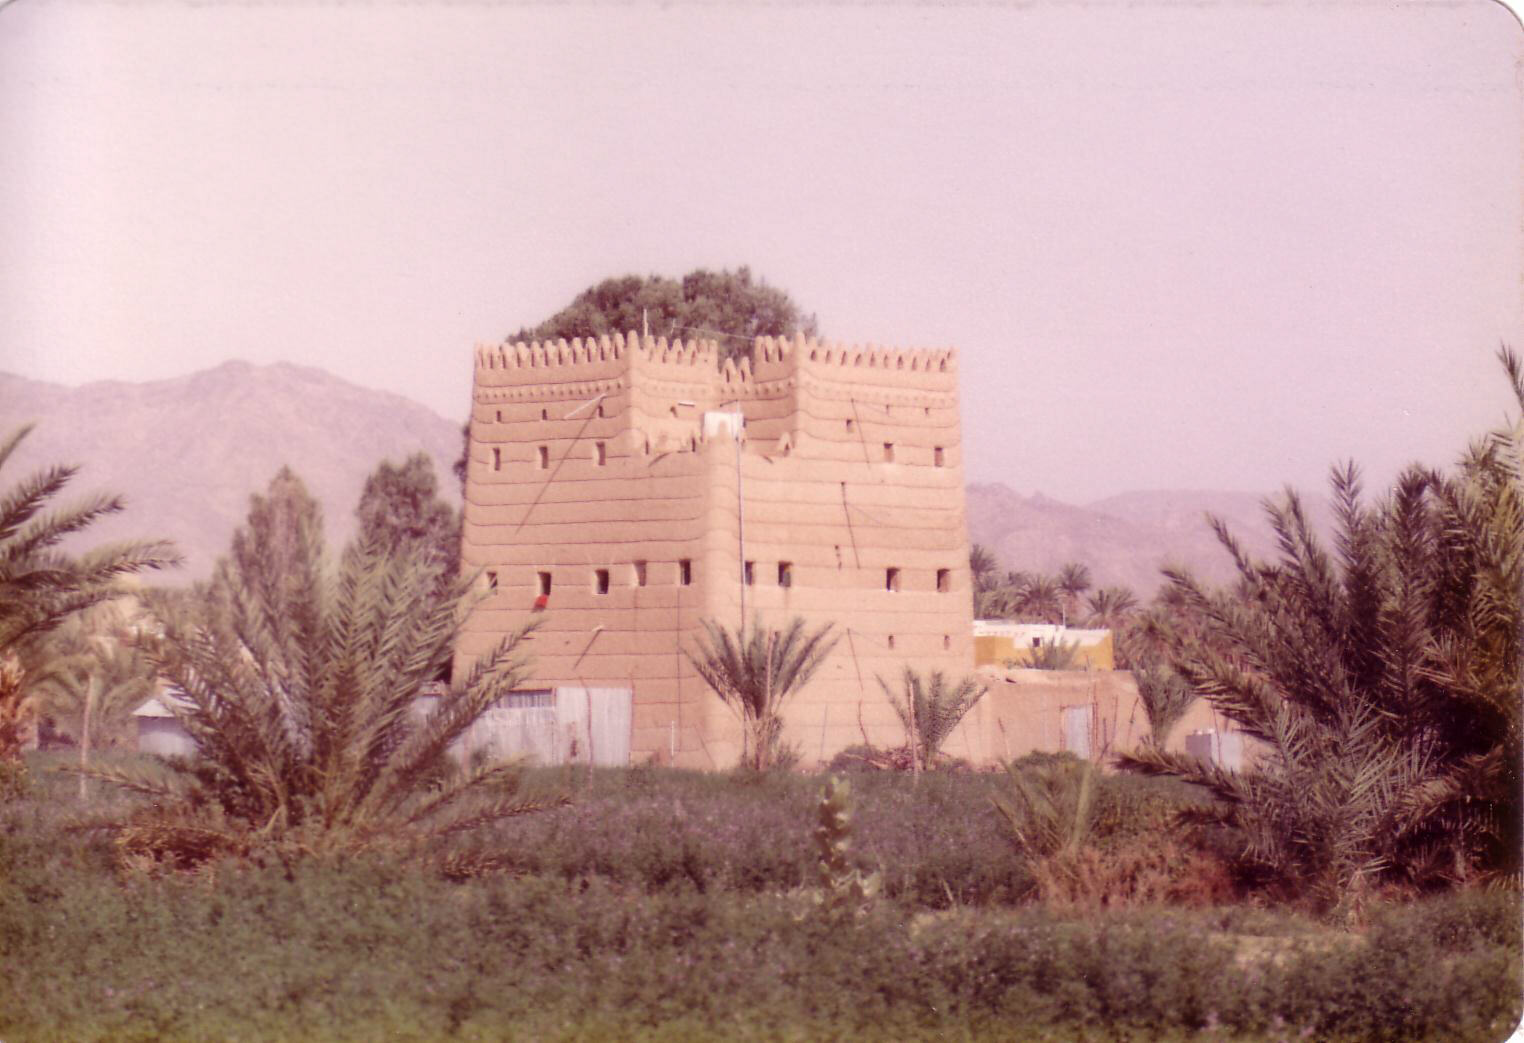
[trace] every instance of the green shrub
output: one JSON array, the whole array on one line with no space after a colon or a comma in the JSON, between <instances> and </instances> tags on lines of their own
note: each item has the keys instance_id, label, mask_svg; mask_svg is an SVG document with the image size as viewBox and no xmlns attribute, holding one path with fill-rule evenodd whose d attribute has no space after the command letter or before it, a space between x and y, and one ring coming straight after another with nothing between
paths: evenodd
<instances>
[{"instance_id":1,"label":"green shrub","mask_svg":"<svg viewBox=\"0 0 1524 1043\"><path fill-rule=\"evenodd\" d=\"M193 874L117 876L106 837L67 829L72 811L47 799L67 785L35 757L36 795L0 808L0 1038L9 1039L693 1039L1182 1039L1189 1038L1498 1040L1517 1021L1520 990L1519 895L1505 892L1465 892L1408 905L1373 907L1365 934L1330 930L1304 917L1255 908L1097 910L1079 918L1040 907L914 910L910 897L879 903L849 920L798 920L798 899L744 882L698 840L739 799L751 810L781 801L795 832L773 839L768 857L781 864L785 850L810 866L809 813L818 779L768 779L749 787L727 778L668 772L597 772L587 781L594 808L633 802L655 839L639 872L560 873L499 874L452 885L416 864L377 855L261 866L227 863ZM855 779L860 840L920 809L892 843L927 866L908 839L960 807L985 807L987 777L928 776L918 786L886 774ZM657 802L674 818L676 797L693 834L685 842L706 885L647 886L658 856ZM543 827L578 807L502 827Z\"/></svg>"}]
</instances>

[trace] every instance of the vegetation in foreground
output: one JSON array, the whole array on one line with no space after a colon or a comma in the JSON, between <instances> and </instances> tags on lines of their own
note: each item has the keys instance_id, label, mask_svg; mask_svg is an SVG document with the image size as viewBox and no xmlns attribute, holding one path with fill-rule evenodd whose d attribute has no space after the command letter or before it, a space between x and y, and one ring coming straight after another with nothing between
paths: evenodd
<instances>
[{"instance_id":1,"label":"vegetation in foreground","mask_svg":"<svg viewBox=\"0 0 1524 1043\"><path fill-rule=\"evenodd\" d=\"M1520 593L1524 588L1524 432L1514 428L1478 445L1453 477L1413 470L1375 507L1361 504L1352 467L1339 473L1340 533L1332 556L1311 537L1293 496L1271 512L1283 544L1278 563L1239 561L1237 587L1207 592L1180 575L1142 627L1146 705L1157 728L1190 697L1206 696L1270 752L1234 775L1141 748L1128 766L1177 778L1106 777L1073 759L1039 756L1013 766L1008 776L860 774L854 785L779 775L778 703L808 678L827 633L710 634L694 661L748 723L747 771L708 779L649 768L548 777L580 791L580 806L517 819L547 803L517 796L518 770L453 766L444 755L453 737L523 675L510 641L418 723L407 720L423 687L443 672L464 587L428 554L449 520L429 505L422 468L393 469L368 488L361 537L333 571L323 563L315 511L291 474L278 476L210 589L159 607L165 635L149 641L157 671L183 691L201 757L142 774L90 767L131 789L81 824L60 819L56 778L33 788L22 771L0 779L0 938L8 958L0 988L0 1032L77 1038L575 1036L1099 1038L1497 1038L1518 1022L1520 989L1518 748ZM55 712L87 736L103 702L104 658L73 677L39 639L115 593L108 578L166 562L143 550L99 554L100 569L46 552L54 519L27 520L57 488L47 475L7 496L0 651L35 653L56 667ZM904 709L910 766L935 764L937 718L908 677ZM1025 611L1070 616L1089 575L1024 582ZM23 661L0 655L0 739L15 747ZM1245 898L1337 913L1340 927L1248 906ZM1130 612L1124 591L1092 597L1095 616ZM1521 366L1506 350L1504 360L1523 409ZM955 715L972 692L932 700ZM1449 888L1448 893L1398 906L1389 899ZM98 511L88 506L63 524L83 528Z\"/></svg>"},{"instance_id":2,"label":"vegetation in foreground","mask_svg":"<svg viewBox=\"0 0 1524 1043\"><path fill-rule=\"evenodd\" d=\"M848 915L820 900L819 845L810 843L821 779L796 776L698 776L667 770L617 769L575 779L584 804L498 825L500 846L523 853L515 870L454 880L426 864L374 852L293 862L221 861L197 872L123 873L105 835L69 830L71 779L39 769L33 796L0 809L0 1035L7 1039L844 1039L1503 1039L1519 1018L1521 941L1516 893L1466 890L1413 904L1369 906L1364 928L1347 932L1300 915L1244 906L1013 904L1008 892L986 889L984 901L950 902L941 888L909 886L920 877L938 877L953 894L977 895L982 864L1022 866L1014 848L987 847L964 864L946 861L949 835L915 836L955 811L992 846L1005 838L983 799L998 776L873 774L854 777L853 847L859 867L884 868L886 896L873 901L847 856L835 870ZM629 835L664 818L669 828L653 840ZM1118 778L1117 787L1170 788L1169 782ZM740 831L714 836L719 820L756 821ZM612 874L584 858L605 843ZM1094 840L1118 839L1103 815ZM568 781L553 772L536 784L554 788Z\"/></svg>"}]
</instances>

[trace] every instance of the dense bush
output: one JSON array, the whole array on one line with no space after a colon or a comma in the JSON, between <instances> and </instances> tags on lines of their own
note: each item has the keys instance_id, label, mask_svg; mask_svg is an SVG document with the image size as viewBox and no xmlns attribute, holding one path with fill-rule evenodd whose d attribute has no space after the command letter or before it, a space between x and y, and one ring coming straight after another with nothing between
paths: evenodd
<instances>
[{"instance_id":1,"label":"dense bush","mask_svg":"<svg viewBox=\"0 0 1524 1043\"><path fill-rule=\"evenodd\" d=\"M0 810L0 1039L362 1039L755 1038L1181 1039L1212 1030L1250 1038L1501 1040L1518 1017L1521 948L1517 894L1469 891L1409 906L1375 908L1363 936L1257 908L1099 910L1082 917L1040 907L921 909L960 887L995 901L1017 889L982 883L973 863L1017 876L1014 856L986 808L991 776L854 777L856 849L882 864L900 892L849 921L817 915L806 894L790 890L814 861L808 834L820 780L786 776L742 778L636 770L575 777L580 807L503 825L496 840L541 843L536 862L524 854L519 875L493 874L453 885L411 863L374 854L282 864L215 863L194 873L120 874L107 834L67 829L75 808L42 757L34 795ZM960 837L983 836L978 853L959 852ZM561 788L570 780L553 771L536 784ZM1129 835L1120 821L1102 830L1119 843ZM601 842L617 847L600 861L592 856ZM726 834L726 814L743 819Z\"/></svg>"},{"instance_id":2,"label":"dense bush","mask_svg":"<svg viewBox=\"0 0 1524 1043\"><path fill-rule=\"evenodd\" d=\"M395 864L366 859L337 866L305 861L289 877L277 867L222 869L213 887L195 878L138 878L119 888L74 875L45 882L29 874L0 898L0 942L9 956L0 992L0 1031L7 1038L133 1039L202 1038L541 1038L659 1036L664 1038L1025 1037L1152 1039L1211 1029L1325 1039L1501 1039L1518 1015L1520 949L1472 934L1465 944L1441 944L1425 928L1448 920L1502 922L1514 914L1511 900L1485 895L1458 917L1424 907L1392 913L1365 938L1304 929L1272 938L1274 946L1243 952L1240 937L1213 933L1209 916L1165 911L1075 920L1040 911L924 914L908 922L892 905L879 906L851 924L809 917L807 906L788 897L701 893L638 894L606 883L494 877L455 887Z\"/></svg>"},{"instance_id":3,"label":"dense bush","mask_svg":"<svg viewBox=\"0 0 1524 1043\"><path fill-rule=\"evenodd\" d=\"M762 892L795 889L813 880L815 871L811 833L820 786L819 778L778 773L749 776L710 775L645 768L622 772L596 772L584 782L567 784L553 771L531 774L529 787L571 789L575 806L505 823L483 838L481 848L499 855L504 870L572 880L595 876L648 891L682 890ZM989 809L990 777L929 774L913 787L907 775L854 776L854 848L864 863L882 872L886 896L922 906L1016 901L1031 884Z\"/></svg>"}]
</instances>

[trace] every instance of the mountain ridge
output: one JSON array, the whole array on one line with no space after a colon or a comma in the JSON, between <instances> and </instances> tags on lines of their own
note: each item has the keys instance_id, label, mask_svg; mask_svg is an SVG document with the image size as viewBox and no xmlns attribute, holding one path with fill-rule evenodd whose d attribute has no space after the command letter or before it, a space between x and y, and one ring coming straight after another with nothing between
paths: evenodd
<instances>
[{"instance_id":1,"label":"mountain ridge","mask_svg":"<svg viewBox=\"0 0 1524 1043\"><path fill-rule=\"evenodd\" d=\"M141 382L103 380L67 387L0 371L0 414L7 432L33 420L36 424L7 469L6 484L51 463L79 464L82 469L59 503L101 490L124 494L128 509L91 527L83 542L143 538L172 538L187 559L186 568L161 577L172 584L206 576L247 514L250 495L263 490L280 467L289 464L323 506L325 535L334 549L353 532L353 512L366 476L384 459L400 460L420 449L430 454L443 498L458 506L459 490L450 468L460 451L459 425L400 395L360 387L313 367L281 362L263 366L232 359L216 367L177 377Z\"/></svg>"}]
</instances>

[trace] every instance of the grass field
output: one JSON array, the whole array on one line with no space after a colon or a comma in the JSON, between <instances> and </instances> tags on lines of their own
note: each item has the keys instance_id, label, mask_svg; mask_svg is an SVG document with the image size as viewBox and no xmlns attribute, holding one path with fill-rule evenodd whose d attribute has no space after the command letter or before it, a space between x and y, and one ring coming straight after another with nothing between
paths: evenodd
<instances>
[{"instance_id":1,"label":"grass field","mask_svg":"<svg viewBox=\"0 0 1524 1043\"><path fill-rule=\"evenodd\" d=\"M458 880L386 858L222 866L185 875L122 871L105 835L71 827L83 815L71 780L51 774L51 757L33 758L31 794L0 807L0 1040L551 1039L1504 1040L1520 1018L1521 944L1517 893L1463 892L1406 904L1372 905L1358 931L1255 904L1042 905L1032 900L1033 872L1016 855L988 801L1000 775L857 776L856 850L883 875L885 894L859 915L826 915L810 900L815 866L810 837L820 777L699 775L642 768L586 774L536 773L532 785L573 795L573 807L510 822L476 843L500 871ZM1097 844L1139 842L1128 815L1188 798L1177 789L1129 779L1109 782ZM91 815L122 809L125 798L99 792Z\"/></svg>"}]
</instances>

